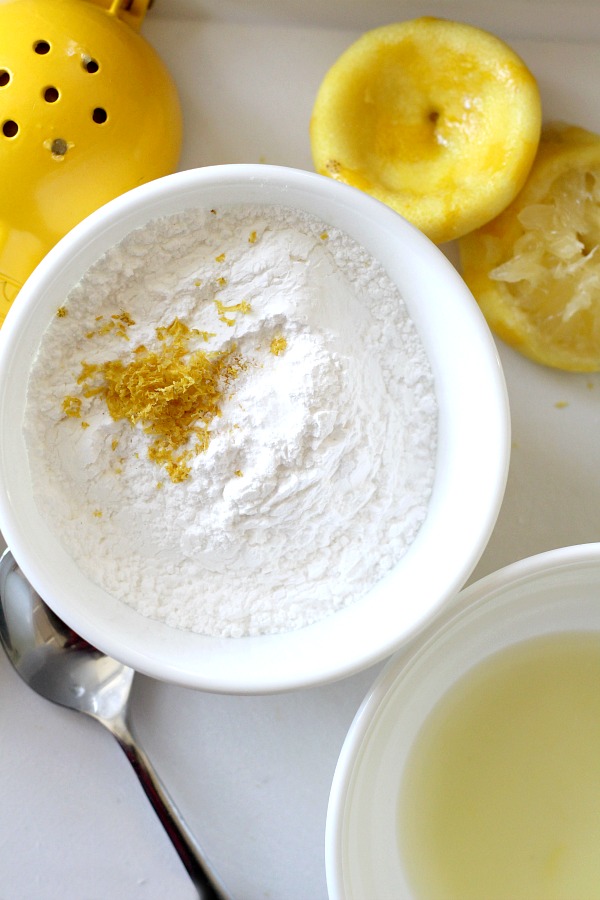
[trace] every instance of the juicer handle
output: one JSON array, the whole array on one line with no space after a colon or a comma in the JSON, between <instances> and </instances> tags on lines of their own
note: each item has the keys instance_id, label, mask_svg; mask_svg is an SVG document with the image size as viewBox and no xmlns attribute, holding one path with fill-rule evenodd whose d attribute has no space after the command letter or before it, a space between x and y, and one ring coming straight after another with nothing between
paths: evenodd
<instances>
[{"instance_id":1,"label":"juicer handle","mask_svg":"<svg viewBox=\"0 0 600 900\"><path fill-rule=\"evenodd\" d=\"M135 31L139 31L147 11L152 6L153 0L91 0L94 4L103 8L111 15L115 16L131 26Z\"/></svg>"}]
</instances>

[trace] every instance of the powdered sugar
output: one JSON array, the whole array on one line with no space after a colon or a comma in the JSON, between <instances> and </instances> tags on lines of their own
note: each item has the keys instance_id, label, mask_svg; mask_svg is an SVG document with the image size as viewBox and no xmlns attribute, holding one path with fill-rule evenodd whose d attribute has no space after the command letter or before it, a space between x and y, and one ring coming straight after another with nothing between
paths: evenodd
<instances>
[{"instance_id":1,"label":"powdered sugar","mask_svg":"<svg viewBox=\"0 0 600 900\"><path fill-rule=\"evenodd\" d=\"M395 287L377 262L346 235L296 211L268 207L236 207L213 211L193 211L156 221L132 233L91 268L45 333L30 379L25 424L31 470L40 510L82 569L107 590L145 614L177 627L214 635L237 636L275 632L304 626L360 598L403 555L424 520L434 472L437 410L431 371L416 330ZM140 425L112 418L101 395L85 397L80 378L81 365L131 359L136 347L158 345L156 330L178 318L197 331L194 344L212 351L231 348L245 363L222 397L221 415L211 421L209 447L191 458L189 478L175 483L147 454L149 438ZM62 404L67 395L81 400L81 416L65 416ZM123 311L135 324L119 328Z\"/></svg>"}]
</instances>

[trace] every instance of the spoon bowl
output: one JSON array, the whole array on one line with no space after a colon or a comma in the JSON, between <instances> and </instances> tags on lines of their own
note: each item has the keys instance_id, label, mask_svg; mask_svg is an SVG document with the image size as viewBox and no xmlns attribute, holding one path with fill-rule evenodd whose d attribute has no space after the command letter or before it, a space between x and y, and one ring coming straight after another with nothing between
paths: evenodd
<instances>
[{"instance_id":1,"label":"spoon bowl","mask_svg":"<svg viewBox=\"0 0 600 900\"><path fill-rule=\"evenodd\" d=\"M51 610L28 582L10 552L6 550L0 559L0 640L13 667L28 686L45 699L92 717L106 727L115 737L134 769L147 795L199 893L201 900L218 900L226 896L184 821L146 755L135 739L128 721L128 705L135 671L101 652L80 637Z\"/></svg>"},{"instance_id":2,"label":"spoon bowl","mask_svg":"<svg viewBox=\"0 0 600 900\"><path fill-rule=\"evenodd\" d=\"M14 668L26 683L45 699L100 719L115 719L122 713L128 701L134 674L133 670L100 652L82 639L55 615L25 579L8 550L0 561L0 639Z\"/></svg>"}]
</instances>

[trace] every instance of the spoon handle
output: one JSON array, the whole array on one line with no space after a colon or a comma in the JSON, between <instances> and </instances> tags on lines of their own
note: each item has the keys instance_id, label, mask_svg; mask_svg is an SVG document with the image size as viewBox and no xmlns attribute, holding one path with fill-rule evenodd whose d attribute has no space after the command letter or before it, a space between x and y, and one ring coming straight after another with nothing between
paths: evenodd
<instances>
[{"instance_id":1,"label":"spoon handle","mask_svg":"<svg viewBox=\"0 0 600 900\"><path fill-rule=\"evenodd\" d=\"M198 892L200 900L227 900L227 896L210 873L197 844L143 749L137 743L124 719L120 717L117 721L103 722L113 734L130 762L145 792Z\"/></svg>"}]
</instances>

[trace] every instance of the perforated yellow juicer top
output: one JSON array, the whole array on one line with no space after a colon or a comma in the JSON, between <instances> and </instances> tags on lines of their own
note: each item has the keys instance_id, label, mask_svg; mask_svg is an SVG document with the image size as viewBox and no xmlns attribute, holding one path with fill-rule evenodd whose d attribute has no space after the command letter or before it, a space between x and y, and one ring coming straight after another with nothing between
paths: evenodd
<instances>
[{"instance_id":1,"label":"perforated yellow juicer top","mask_svg":"<svg viewBox=\"0 0 600 900\"><path fill-rule=\"evenodd\" d=\"M175 85L158 55L138 31L151 0L10 0L0 3L0 324L24 281L49 249L80 220L110 199L138 185L171 172L176 168L181 144L181 112Z\"/></svg>"}]
</instances>

